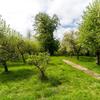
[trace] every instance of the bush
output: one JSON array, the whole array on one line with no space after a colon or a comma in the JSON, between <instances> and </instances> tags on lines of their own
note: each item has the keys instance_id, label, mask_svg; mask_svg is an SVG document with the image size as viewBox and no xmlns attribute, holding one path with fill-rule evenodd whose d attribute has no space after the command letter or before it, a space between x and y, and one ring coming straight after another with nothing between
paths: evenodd
<instances>
[{"instance_id":1,"label":"bush","mask_svg":"<svg viewBox=\"0 0 100 100\"><path fill-rule=\"evenodd\" d=\"M39 54L31 55L29 56L27 60L27 63L31 65L35 65L38 69L40 73L40 78L44 80L45 79L47 79L47 76L45 75L45 71L47 67L47 63L48 64L50 60L49 55L48 53L37 53Z\"/></svg>"}]
</instances>

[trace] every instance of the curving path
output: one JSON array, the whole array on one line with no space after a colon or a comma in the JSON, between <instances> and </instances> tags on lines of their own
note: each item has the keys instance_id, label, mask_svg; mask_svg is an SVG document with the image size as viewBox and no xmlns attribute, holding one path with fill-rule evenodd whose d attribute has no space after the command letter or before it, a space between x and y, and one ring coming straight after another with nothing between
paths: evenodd
<instances>
[{"instance_id":1,"label":"curving path","mask_svg":"<svg viewBox=\"0 0 100 100\"><path fill-rule=\"evenodd\" d=\"M70 65L75 68L82 71L87 74L97 79L100 79L100 74L94 72L80 65L74 63L68 60L63 60L63 62L64 62L69 65Z\"/></svg>"}]
</instances>

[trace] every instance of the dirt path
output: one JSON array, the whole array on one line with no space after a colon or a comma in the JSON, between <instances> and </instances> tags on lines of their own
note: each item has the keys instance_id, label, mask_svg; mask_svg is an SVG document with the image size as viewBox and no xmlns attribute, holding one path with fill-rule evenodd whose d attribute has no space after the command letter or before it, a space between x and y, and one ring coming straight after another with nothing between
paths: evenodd
<instances>
[{"instance_id":1,"label":"dirt path","mask_svg":"<svg viewBox=\"0 0 100 100\"><path fill-rule=\"evenodd\" d=\"M100 79L100 74L98 74L82 66L74 63L68 60L63 60L66 64L70 65L75 68L80 70L89 75L97 79Z\"/></svg>"}]
</instances>

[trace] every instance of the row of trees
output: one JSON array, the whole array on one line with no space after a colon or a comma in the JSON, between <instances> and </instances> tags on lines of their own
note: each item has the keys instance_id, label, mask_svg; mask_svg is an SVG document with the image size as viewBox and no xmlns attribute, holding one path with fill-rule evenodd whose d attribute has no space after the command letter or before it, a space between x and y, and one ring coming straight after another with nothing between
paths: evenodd
<instances>
[{"instance_id":1,"label":"row of trees","mask_svg":"<svg viewBox=\"0 0 100 100\"><path fill-rule=\"evenodd\" d=\"M66 49L67 52L71 55L77 55L78 60L79 59L79 55L89 55L89 53L91 53L90 55L96 55L97 60L97 64L100 65L100 0L96 0L86 8L86 12L85 10L83 17L82 15L82 21L79 25L79 30L75 32L73 31L65 33L64 37L62 41L61 46L62 50L64 49L62 48Z\"/></svg>"},{"instance_id":2,"label":"row of trees","mask_svg":"<svg viewBox=\"0 0 100 100\"><path fill-rule=\"evenodd\" d=\"M1 63L4 67L5 69L5 72L8 72L7 63L9 61L14 61L23 59L21 60L25 63L26 63L26 59L27 55L35 54L35 53L39 51L41 46L40 45L38 41L31 39L33 40L31 40L27 38L22 37L21 34L10 28L9 25L7 25L5 21L1 18L0 19L0 65Z\"/></svg>"},{"instance_id":3,"label":"row of trees","mask_svg":"<svg viewBox=\"0 0 100 100\"><path fill-rule=\"evenodd\" d=\"M28 31L27 36L27 38L23 37L20 33L10 28L2 18L1 16L0 19L0 64L4 66L5 72L8 72L8 68L7 63L10 61L17 61L15 60L23 61L24 64L28 63L29 64L34 65L39 69L40 73L42 79L46 79L47 78L45 74L45 70L49 61L49 54L52 55L54 55L54 52L57 51L59 45L59 41L55 39L53 33L56 29L59 24L59 20L57 16L55 15L52 17L44 13L40 13L36 15L35 20L35 25L34 23L36 33L35 37L32 36L30 32L31 31ZM47 53L38 53L40 52L49 52Z\"/></svg>"},{"instance_id":4,"label":"row of trees","mask_svg":"<svg viewBox=\"0 0 100 100\"><path fill-rule=\"evenodd\" d=\"M43 47L44 51L46 51L50 53L50 55L54 55L55 51L56 51L61 54L61 52L66 53L69 55L76 55L77 57L77 59L79 59L79 55L85 55L92 56L96 56L97 59L96 62L99 66L100 62L100 0L96 0L88 6L84 12L81 23L79 25L78 31L71 31L64 34L64 37L61 43L60 44L60 49L59 46L59 41L55 39L54 38L53 32L57 29L57 27L60 23L58 18L55 14L53 17L51 17L45 13L40 13L36 15L35 20L35 25L34 23L35 30L37 34L37 38L41 43Z\"/></svg>"},{"instance_id":5,"label":"row of trees","mask_svg":"<svg viewBox=\"0 0 100 100\"><path fill-rule=\"evenodd\" d=\"M75 55L77 56L77 59L79 59L79 54L81 50L82 46L79 41L78 39L79 37L79 32L75 31L77 32L71 31L70 32L66 32L64 35L64 37L61 43L61 49L65 48L63 49L67 51L67 52L70 56Z\"/></svg>"}]
</instances>

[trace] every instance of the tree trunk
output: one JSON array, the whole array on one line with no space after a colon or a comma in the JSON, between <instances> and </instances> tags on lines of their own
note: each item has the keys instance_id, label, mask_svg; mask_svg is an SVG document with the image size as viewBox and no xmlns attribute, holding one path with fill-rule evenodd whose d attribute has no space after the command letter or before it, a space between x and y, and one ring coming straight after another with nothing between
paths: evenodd
<instances>
[{"instance_id":1,"label":"tree trunk","mask_svg":"<svg viewBox=\"0 0 100 100\"><path fill-rule=\"evenodd\" d=\"M100 65L100 50L99 48L96 52L96 59L97 61L96 60L97 65Z\"/></svg>"},{"instance_id":2,"label":"tree trunk","mask_svg":"<svg viewBox=\"0 0 100 100\"><path fill-rule=\"evenodd\" d=\"M8 72L8 68L6 62L3 62L3 67L4 65L5 72Z\"/></svg>"},{"instance_id":3,"label":"tree trunk","mask_svg":"<svg viewBox=\"0 0 100 100\"><path fill-rule=\"evenodd\" d=\"M40 78L43 80L47 80L47 76L45 75L44 71L40 70L40 74L41 74Z\"/></svg>"},{"instance_id":4,"label":"tree trunk","mask_svg":"<svg viewBox=\"0 0 100 100\"><path fill-rule=\"evenodd\" d=\"M40 72L40 76L41 80L47 80L48 79L46 75L45 76L45 71L40 68L41 67L36 65Z\"/></svg>"},{"instance_id":5,"label":"tree trunk","mask_svg":"<svg viewBox=\"0 0 100 100\"><path fill-rule=\"evenodd\" d=\"M80 51L81 49L81 45L77 51L76 49L77 55L77 60L79 60Z\"/></svg>"},{"instance_id":6,"label":"tree trunk","mask_svg":"<svg viewBox=\"0 0 100 100\"><path fill-rule=\"evenodd\" d=\"M77 60L79 60L79 53L77 53Z\"/></svg>"},{"instance_id":7,"label":"tree trunk","mask_svg":"<svg viewBox=\"0 0 100 100\"><path fill-rule=\"evenodd\" d=\"M17 47L22 57L23 62L26 63L24 56L24 55L20 50L18 44Z\"/></svg>"},{"instance_id":8,"label":"tree trunk","mask_svg":"<svg viewBox=\"0 0 100 100\"><path fill-rule=\"evenodd\" d=\"M23 54L21 54L23 62L26 63L26 61Z\"/></svg>"},{"instance_id":9,"label":"tree trunk","mask_svg":"<svg viewBox=\"0 0 100 100\"><path fill-rule=\"evenodd\" d=\"M30 56L31 54L31 52L27 52L29 53Z\"/></svg>"},{"instance_id":10,"label":"tree trunk","mask_svg":"<svg viewBox=\"0 0 100 100\"><path fill-rule=\"evenodd\" d=\"M86 56L90 56L90 52L91 51L87 50Z\"/></svg>"},{"instance_id":11,"label":"tree trunk","mask_svg":"<svg viewBox=\"0 0 100 100\"><path fill-rule=\"evenodd\" d=\"M72 55L73 56L71 52L70 51L70 56L72 59Z\"/></svg>"}]
</instances>

